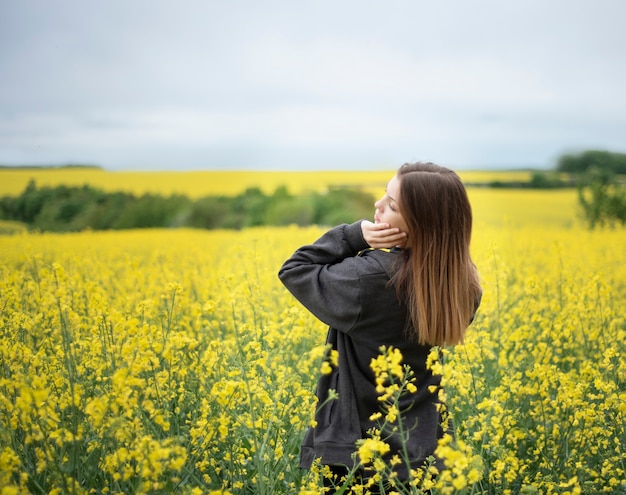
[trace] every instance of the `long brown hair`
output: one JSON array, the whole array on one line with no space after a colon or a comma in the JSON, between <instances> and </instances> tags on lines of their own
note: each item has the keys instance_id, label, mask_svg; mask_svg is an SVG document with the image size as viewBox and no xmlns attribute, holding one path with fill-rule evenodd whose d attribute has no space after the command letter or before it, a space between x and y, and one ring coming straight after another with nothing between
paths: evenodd
<instances>
[{"instance_id":1,"label":"long brown hair","mask_svg":"<svg viewBox=\"0 0 626 495\"><path fill-rule=\"evenodd\" d=\"M458 175L451 170L431 163L412 163L401 166L396 174L400 182L399 207L408 228L408 237L405 247L405 258L392 280L400 297L406 302L411 325L416 332L418 342L429 345L453 345L463 341L466 328L470 323L482 293L476 268L471 258L469 249L472 229L472 212L467 193Z\"/></svg>"}]
</instances>

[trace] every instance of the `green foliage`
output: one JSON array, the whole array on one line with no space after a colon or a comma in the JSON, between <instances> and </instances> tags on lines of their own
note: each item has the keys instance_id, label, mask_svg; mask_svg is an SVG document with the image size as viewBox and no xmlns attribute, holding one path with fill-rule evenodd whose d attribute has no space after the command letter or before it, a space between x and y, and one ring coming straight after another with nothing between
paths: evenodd
<instances>
[{"instance_id":1,"label":"green foliage","mask_svg":"<svg viewBox=\"0 0 626 495\"><path fill-rule=\"evenodd\" d=\"M309 198L305 197L295 197L287 196L271 202L266 213L267 223L270 225L275 225L280 226L293 224L303 226L314 224L315 208Z\"/></svg>"},{"instance_id":2,"label":"green foliage","mask_svg":"<svg viewBox=\"0 0 626 495\"><path fill-rule=\"evenodd\" d=\"M89 186L75 187L62 186L38 188L32 180L21 195L16 198L4 197L0 203L0 213L3 219L23 222L31 228L46 231L78 231L88 229L94 230L177 226L177 216L180 211L189 207L190 200L183 196L173 196L166 198L148 194L138 197L125 193L107 193Z\"/></svg>"},{"instance_id":3,"label":"green foliage","mask_svg":"<svg viewBox=\"0 0 626 495\"><path fill-rule=\"evenodd\" d=\"M560 157L557 164L557 171L572 174L577 177L578 197L584 217L590 228L607 224L613 226L618 222L624 225L626 221L626 188L618 176L626 174L626 154L599 150L589 150L576 154L566 154Z\"/></svg>"},{"instance_id":4,"label":"green foliage","mask_svg":"<svg viewBox=\"0 0 626 495\"><path fill-rule=\"evenodd\" d=\"M586 220L591 228L608 224L613 226L617 220L622 225L626 224L626 188L617 181L616 176L606 169L595 167L591 167L584 176L584 180L580 184L578 190L579 202L581 206Z\"/></svg>"},{"instance_id":5,"label":"green foliage","mask_svg":"<svg viewBox=\"0 0 626 495\"><path fill-rule=\"evenodd\" d=\"M15 234L26 232L27 228L23 223L19 222L0 220L0 235Z\"/></svg>"},{"instance_id":6,"label":"green foliage","mask_svg":"<svg viewBox=\"0 0 626 495\"><path fill-rule=\"evenodd\" d=\"M534 172L531 177L530 184L530 188L541 189L548 189L566 187L570 184L560 179L557 175L540 172Z\"/></svg>"},{"instance_id":7,"label":"green foliage","mask_svg":"<svg viewBox=\"0 0 626 495\"><path fill-rule=\"evenodd\" d=\"M354 219L372 217L374 209L374 199L368 194L360 190L341 187L339 188L331 188L326 195L314 195L313 199L314 211L314 224L336 225L342 222L344 218L349 217Z\"/></svg>"},{"instance_id":8,"label":"green foliage","mask_svg":"<svg viewBox=\"0 0 626 495\"><path fill-rule=\"evenodd\" d=\"M500 181L502 180L491 181L488 185L494 188L508 188L531 189L552 189L572 187L571 181L567 181L560 178L557 173L550 172L534 171L529 181Z\"/></svg>"},{"instance_id":9,"label":"green foliage","mask_svg":"<svg viewBox=\"0 0 626 495\"><path fill-rule=\"evenodd\" d=\"M119 192L107 193L89 186L75 187L62 186L38 188L33 180L18 197L5 197L0 200L0 219L23 222L30 228L45 231L69 231L144 228L188 227L212 229L237 229L267 225L334 225L369 217L372 213L374 200L369 194L353 188L333 188L324 194L312 193L293 197L283 185L271 195L267 195L258 188L250 188L235 197L219 196L209 196L193 201L185 196L177 195L165 197L159 195L147 194L138 197L128 193Z\"/></svg>"},{"instance_id":10,"label":"green foliage","mask_svg":"<svg viewBox=\"0 0 626 495\"><path fill-rule=\"evenodd\" d=\"M561 172L574 173L585 173L595 168L614 174L626 174L626 154L597 150L588 150L578 154L566 154L560 157L557 164L557 170Z\"/></svg>"}]
</instances>

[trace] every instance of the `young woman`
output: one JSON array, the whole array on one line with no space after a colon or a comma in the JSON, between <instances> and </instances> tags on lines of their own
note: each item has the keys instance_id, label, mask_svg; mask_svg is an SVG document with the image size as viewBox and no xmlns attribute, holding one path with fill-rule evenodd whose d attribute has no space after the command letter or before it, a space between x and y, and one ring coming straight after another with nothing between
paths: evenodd
<instances>
[{"instance_id":1,"label":"young woman","mask_svg":"<svg viewBox=\"0 0 626 495\"><path fill-rule=\"evenodd\" d=\"M338 360L331 373L320 376L316 393L321 406L316 413L316 426L307 430L301 452L301 467L308 469L317 457L323 465L338 466L337 473L352 466L357 443L375 423L369 418L381 408L370 360L379 356L381 346L398 348L416 376L417 391L402 398L402 422L410 431L407 446L412 468L420 466L434 451L438 440L443 434L437 405L440 376L433 376L425 363L432 346L454 345L461 342L479 304L482 292L469 249L472 226L472 212L465 189L457 174L446 168L429 163L404 164L389 182L384 196L375 203L374 223L366 220L333 228L312 244L299 248L281 267L278 276L291 293L314 315L329 326L327 342L338 355ZM385 440L391 445L389 456L403 451L398 435ZM398 470L399 477L407 479L409 469L401 466ZM337 391L338 399L327 401L330 390Z\"/></svg>"}]
</instances>

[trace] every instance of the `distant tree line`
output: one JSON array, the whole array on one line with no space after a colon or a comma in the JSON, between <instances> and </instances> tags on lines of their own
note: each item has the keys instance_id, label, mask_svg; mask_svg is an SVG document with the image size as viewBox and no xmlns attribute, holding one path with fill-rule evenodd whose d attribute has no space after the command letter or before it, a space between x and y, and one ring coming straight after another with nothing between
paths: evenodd
<instances>
[{"instance_id":1,"label":"distant tree line","mask_svg":"<svg viewBox=\"0 0 626 495\"><path fill-rule=\"evenodd\" d=\"M123 192L106 192L90 186L74 187L62 185L54 187L39 187L32 180L18 197L5 196L0 201L0 219L25 223L29 228L44 231L68 231L149 228L187 227L213 229L236 229L266 225L332 225L372 217L374 198L369 194L355 188L332 188L323 194L315 192L294 196L283 186L276 189L273 194L265 194L258 188L250 188L236 196L209 196L194 200L182 195L165 196L152 194L136 195Z\"/></svg>"},{"instance_id":2,"label":"distant tree line","mask_svg":"<svg viewBox=\"0 0 626 495\"><path fill-rule=\"evenodd\" d=\"M622 174L626 174L626 154L606 151L602 150L588 150L577 154L565 154L560 157L557 162L557 171L577 174L586 173L594 169L599 169L611 175Z\"/></svg>"},{"instance_id":3,"label":"distant tree line","mask_svg":"<svg viewBox=\"0 0 626 495\"><path fill-rule=\"evenodd\" d=\"M571 177L566 179L560 177L557 172L547 171L532 171L531 178L527 181L511 181L495 180L488 183L487 186L494 188L529 189L548 189L571 188L576 186L576 179Z\"/></svg>"},{"instance_id":4,"label":"distant tree line","mask_svg":"<svg viewBox=\"0 0 626 495\"><path fill-rule=\"evenodd\" d=\"M14 170L18 170L31 169L37 170L46 169L44 170L53 169L91 169L104 170L101 166L93 164L89 164L67 163L69 164L51 165L12 165L0 164L0 169Z\"/></svg>"}]
</instances>

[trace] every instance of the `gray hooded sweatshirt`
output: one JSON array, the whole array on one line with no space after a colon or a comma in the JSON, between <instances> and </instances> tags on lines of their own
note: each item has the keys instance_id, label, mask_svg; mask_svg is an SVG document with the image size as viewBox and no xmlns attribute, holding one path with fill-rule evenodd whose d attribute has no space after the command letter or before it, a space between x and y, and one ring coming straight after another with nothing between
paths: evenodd
<instances>
[{"instance_id":1,"label":"gray hooded sweatshirt","mask_svg":"<svg viewBox=\"0 0 626 495\"><path fill-rule=\"evenodd\" d=\"M332 373L320 375L317 388L318 406L326 401L330 388L338 392L338 399L328 402L316 412L316 426L307 429L301 451L301 468L309 469L315 458L321 458L321 464L353 466L358 439L367 438L367 431L376 425L369 416L381 410L373 371L370 367L371 360L379 356L381 346L394 347L401 351L404 364L408 364L416 375L417 392L401 397L402 420L405 429L410 431L407 447L412 469L420 466L427 457L433 454L438 438L442 436L441 418L436 406L441 377L432 375L425 365L431 348L417 343L407 335L407 308L398 300L395 289L389 283L394 271L394 264L403 254L403 250L371 250L363 237L359 221L350 225L340 225L330 230L314 243L300 248L284 263L279 272L279 278L296 299L320 320L330 326L326 342L339 353L338 366L332 366ZM385 441L391 446L389 457L402 451L401 442L396 434ZM398 469L399 476L406 479L408 473L405 466Z\"/></svg>"}]
</instances>

